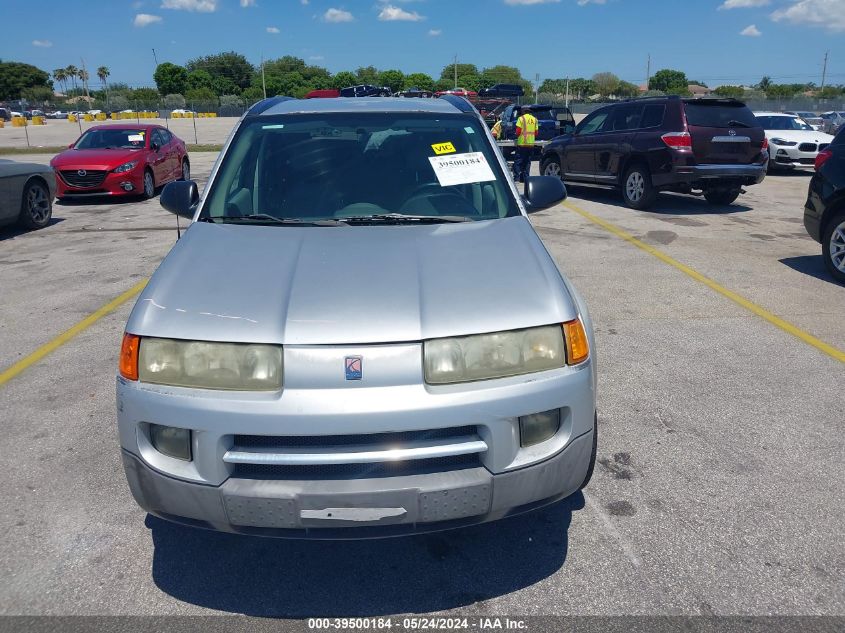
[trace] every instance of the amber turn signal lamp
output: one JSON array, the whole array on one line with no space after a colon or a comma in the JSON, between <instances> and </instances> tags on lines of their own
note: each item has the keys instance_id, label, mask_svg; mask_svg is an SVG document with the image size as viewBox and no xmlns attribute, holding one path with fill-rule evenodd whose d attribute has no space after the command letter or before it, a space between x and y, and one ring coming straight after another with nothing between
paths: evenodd
<instances>
[{"instance_id":1,"label":"amber turn signal lamp","mask_svg":"<svg viewBox=\"0 0 845 633\"><path fill-rule=\"evenodd\" d=\"M140 337L126 332L123 337L119 361L119 372L121 376L129 380L138 380L138 358Z\"/></svg>"},{"instance_id":2,"label":"amber turn signal lamp","mask_svg":"<svg viewBox=\"0 0 845 633\"><path fill-rule=\"evenodd\" d=\"M589 344L587 336L580 318L563 324L564 335L566 346L567 362L571 365L578 364L586 360L589 356Z\"/></svg>"}]
</instances>

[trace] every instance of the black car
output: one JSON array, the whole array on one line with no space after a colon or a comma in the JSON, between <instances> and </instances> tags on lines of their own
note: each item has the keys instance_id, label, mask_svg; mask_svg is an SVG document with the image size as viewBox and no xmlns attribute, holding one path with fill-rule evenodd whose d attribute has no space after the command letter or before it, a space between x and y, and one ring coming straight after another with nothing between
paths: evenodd
<instances>
[{"instance_id":1,"label":"black car","mask_svg":"<svg viewBox=\"0 0 845 633\"><path fill-rule=\"evenodd\" d=\"M815 164L815 172L809 184L808 195L804 210L804 225L811 238L822 244L822 251L825 264L833 277L841 283L845 283L845 127L838 132L830 145L818 154Z\"/></svg>"},{"instance_id":2,"label":"black car","mask_svg":"<svg viewBox=\"0 0 845 633\"><path fill-rule=\"evenodd\" d=\"M406 90L399 93L396 95L400 97L411 98L433 98L433 92L428 90L424 90L417 87L411 87Z\"/></svg>"},{"instance_id":3,"label":"black car","mask_svg":"<svg viewBox=\"0 0 845 633\"><path fill-rule=\"evenodd\" d=\"M490 87L481 90L477 93L479 98L512 98L525 96L523 87L517 84L496 84Z\"/></svg>"},{"instance_id":4,"label":"black car","mask_svg":"<svg viewBox=\"0 0 845 633\"><path fill-rule=\"evenodd\" d=\"M766 135L745 103L731 99L683 99L679 97L655 97L623 101L600 108L583 119L572 133L553 139L543 150L540 168L543 175L557 175L567 182L621 188L625 205L642 210L654 203L658 192L702 193L711 204L730 204L740 195L743 186L760 183L765 177L769 157Z\"/></svg>"},{"instance_id":5,"label":"black car","mask_svg":"<svg viewBox=\"0 0 845 633\"><path fill-rule=\"evenodd\" d=\"M390 88L386 87L379 87L372 85L357 85L340 89L340 97L365 97L384 96L388 97L392 95Z\"/></svg>"},{"instance_id":6,"label":"black car","mask_svg":"<svg viewBox=\"0 0 845 633\"><path fill-rule=\"evenodd\" d=\"M8 108L2 107L0 107L0 120L6 121L10 121L12 117L11 116L11 112Z\"/></svg>"}]
</instances>

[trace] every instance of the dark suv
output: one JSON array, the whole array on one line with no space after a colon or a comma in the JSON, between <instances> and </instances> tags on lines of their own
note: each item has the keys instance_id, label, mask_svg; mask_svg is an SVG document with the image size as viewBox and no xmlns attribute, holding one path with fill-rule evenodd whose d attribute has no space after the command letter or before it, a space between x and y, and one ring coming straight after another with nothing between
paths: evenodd
<instances>
[{"instance_id":1,"label":"dark suv","mask_svg":"<svg viewBox=\"0 0 845 633\"><path fill-rule=\"evenodd\" d=\"M624 101L600 108L583 119L572 133L553 139L543 150L540 168L543 175L557 175L568 182L621 188L625 205L642 210L652 205L658 192L700 193L712 204L730 204L740 195L743 186L757 184L764 179L769 158L765 133L744 103L731 99L684 99L677 97L657 97Z\"/></svg>"},{"instance_id":2,"label":"dark suv","mask_svg":"<svg viewBox=\"0 0 845 633\"><path fill-rule=\"evenodd\" d=\"M512 98L525 96L523 87L517 84L496 84L490 87L480 90L478 94L478 98Z\"/></svg>"},{"instance_id":3,"label":"dark suv","mask_svg":"<svg viewBox=\"0 0 845 633\"><path fill-rule=\"evenodd\" d=\"M824 262L833 277L841 283L845 283L845 127L843 127L829 146L818 154L815 163L815 173L810 182L804 213L804 224L810 236L817 242L821 242Z\"/></svg>"}]
</instances>

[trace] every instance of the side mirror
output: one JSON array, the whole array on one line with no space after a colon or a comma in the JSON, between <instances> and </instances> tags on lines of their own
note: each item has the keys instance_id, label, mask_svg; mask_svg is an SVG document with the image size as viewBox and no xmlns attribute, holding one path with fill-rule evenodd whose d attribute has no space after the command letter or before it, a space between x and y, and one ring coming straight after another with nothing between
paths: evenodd
<instances>
[{"instance_id":1,"label":"side mirror","mask_svg":"<svg viewBox=\"0 0 845 633\"><path fill-rule=\"evenodd\" d=\"M154 142L151 142L150 147L151 150L155 152L158 152L160 148L159 144Z\"/></svg>"},{"instance_id":2,"label":"side mirror","mask_svg":"<svg viewBox=\"0 0 845 633\"><path fill-rule=\"evenodd\" d=\"M163 208L177 215L189 218L193 217L194 212L196 205L199 201L199 194L197 184L193 181L177 181L169 183L165 186L160 196L160 203Z\"/></svg>"},{"instance_id":3,"label":"side mirror","mask_svg":"<svg viewBox=\"0 0 845 633\"><path fill-rule=\"evenodd\" d=\"M72 143L68 145L68 149L72 149L73 148L75 143Z\"/></svg>"},{"instance_id":4,"label":"side mirror","mask_svg":"<svg viewBox=\"0 0 845 633\"><path fill-rule=\"evenodd\" d=\"M545 209L565 200L567 196L566 188L563 182L557 176L534 176L527 179L525 188L526 192L523 198L527 213L533 213Z\"/></svg>"}]
</instances>

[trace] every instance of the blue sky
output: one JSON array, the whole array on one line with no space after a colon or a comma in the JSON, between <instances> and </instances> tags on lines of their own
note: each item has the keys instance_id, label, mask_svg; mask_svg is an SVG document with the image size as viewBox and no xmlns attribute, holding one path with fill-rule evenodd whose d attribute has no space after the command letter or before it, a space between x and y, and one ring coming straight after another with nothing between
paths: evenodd
<instances>
[{"instance_id":1,"label":"blue sky","mask_svg":"<svg viewBox=\"0 0 845 633\"><path fill-rule=\"evenodd\" d=\"M820 81L824 51L829 50L828 83L845 83L845 0L248 0L75 0L38 0L35 11L31 0L4 0L0 26L0 59L28 62L48 71L84 60L90 70L104 64L111 69L111 81L123 81L133 86L152 85L154 47L159 61L182 63L195 56L228 50L241 52L254 62L291 54L335 72L367 65L436 75L457 53L459 60L485 67L499 64L516 65L527 79L588 76L607 70L637 84L645 80L647 55L652 55L652 69L676 68L713 86L725 83L755 83L765 73L778 82Z\"/></svg>"}]
</instances>

